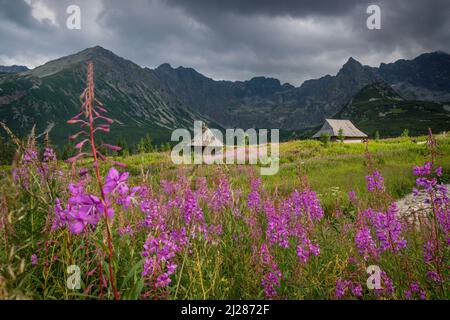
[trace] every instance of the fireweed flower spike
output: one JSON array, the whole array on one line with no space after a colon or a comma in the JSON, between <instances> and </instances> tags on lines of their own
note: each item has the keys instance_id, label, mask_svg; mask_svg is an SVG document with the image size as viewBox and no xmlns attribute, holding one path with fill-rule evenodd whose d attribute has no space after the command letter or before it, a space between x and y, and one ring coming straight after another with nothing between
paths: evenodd
<instances>
[{"instance_id":1,"label":"fireweed flower spike","mask_svg":"<svg viewBox=\"0 0 450 320\"><path fill-rule=\"evenodd\" d=\"M116 288L112 269L113 251L111 232L108 219L109 220L111 213L105 194L104 188L99 171L99 165L98 158L104 161L108 159L101 153L97 149L94 137L94 133L99 130L109 132L109 124L113 123L113 120L103 115L107 111L102 103L95 98L94 89L94 72L93 63L89 61L87 73L87 87L83 92L80 97L82 101L81 109L79 113L66 122L70 124L80 124L82 130L69 138L73 141L82 135L81 141L76 144L76 148L79 149L79 153L67 161L74 164L80 157L93 156L93 165L97 182L100 190L100 198L93 199L91 195L92 202L98 201L96 208L101 208L103 212L106 229L109 255L109 276L115 299L119 299L119 294ZM121 148L106 144L105 147L114 150L118 150ZM90 151L82 152L84 147L90 147ZM96 124L100 120L107 122L102 124ZM122 164L112 161L112 163L123 166ZM77 231L80 225L73 230Z\"/></svg>"},{"instance_id":2,"label":"fireweed flower spike","mask_svg":"<svg viewBox=\"0 0 450 320\"><path fill-rule=\"evenodd\" d=\"M431 211L428 218L430 221L430 230L423 246L423 259L429 269L427 273L427 278L438 284L442 284L443 272L447 267L445 262L446 260L446 252L450 244L450 200L448 196L448 191L445 185L439 182L442 175L442 167L436 167L435 162L437 151L437 145L430 129L429 133L428 144L431 161L427 162L422 166L415 166L412 173L417 176L416 183L417 188L414 193L417 195L422 190L426 193L427 197L426 202L430 204ZM410 292L418 291L412 288Z\"/></svg>"},{"instance_id":3,"label":"fireweed flower spike","mask_svg":"<svg viewBox=\"0 0 450 320\"><path fill-rule=\"evenodd\" d=\"M261 282L261 284L264 290L265 297L268 299L273 299L277 297L277 290L280 286L282 278L282 273L270 252L269 248L264 242L259 249L259 261L263 269L263 276Z\"/></svg>"},{"instance_id":4,"label":"fireweed flower spike","mask_svg":"<svg viewBox=\"0 0 450 320\"><path fill-rule=\"evenodd\" d=\"M368 191L371 192L379 191L380 192L384 192L385 189L384 184L384 179L382 175L381 175L379 171L375 171L370 175L366 176L367 186Z\"/></svg>"}]
</instances>

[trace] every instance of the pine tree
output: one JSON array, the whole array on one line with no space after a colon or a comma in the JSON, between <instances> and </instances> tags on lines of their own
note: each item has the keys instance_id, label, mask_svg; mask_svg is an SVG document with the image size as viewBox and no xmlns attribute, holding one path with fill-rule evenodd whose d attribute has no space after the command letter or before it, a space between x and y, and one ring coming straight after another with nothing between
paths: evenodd
<instances>
[{"instance_id":1,"label":"pine tree","mask_svg":"<svg viewBox=\"0 0 450 320\"><path fill-rule=\"evenodd\" d=\"M145 153L152 152L153 150L152 139L148 133L145 137L142 137L137 145L137 149L138 153Z\"/></svg>"},{"instance_id":2,"label":"pine tree","mask_svg":"<svg viewBox=\"0 0 450 320\"><path fill-rule=\"evenodd\" d=\"M377 142L380 138L380 134L378 130L375 132L375 139Z\"/></svg>"},{"instance_id":3,"label":"pine tree","mask_svg":"<svg viewBox=\"0 0 450 320\"><path fill-rule=\"evenodd\" d=\"M341 127L338 131L338 138L341 143L343 143L344 139L344 132L342 128Z\"/></svg>"},{"instance_id":4,"label":"pine tree","mask_svg":"<svg viewBox=\"0 0 450 320\"><path fill-rule=\"evenodd\" d=\"M122 136L118 139L117 146L121 147L121 150L117 152L119 156L125 156L129 155L129 150L128 145L126 139Z\"/></svg>"}]
</instances>

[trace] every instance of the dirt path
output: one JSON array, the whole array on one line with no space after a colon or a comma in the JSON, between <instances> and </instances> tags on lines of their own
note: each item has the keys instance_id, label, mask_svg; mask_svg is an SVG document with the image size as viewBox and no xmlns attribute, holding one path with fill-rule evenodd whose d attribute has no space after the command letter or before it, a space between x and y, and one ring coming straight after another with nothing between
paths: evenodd
<instances>
[{"instance_id":1,"label":"dirt path","mask_svg":"<svg viewBox=\"0 0 450 320\"><path fill-rule=\"evenodd\" d=\"M399 200L396 202L399 210L399 215L406 217L409 222L414 223L412 222L419 223L421 218L422 218L428 213L430 209L430 205L424 201L428 198L425 192L421 191L416 197L412 193ZM449 191L450 189L450 184L445 185Z\"/></svg>"}]
</instances>

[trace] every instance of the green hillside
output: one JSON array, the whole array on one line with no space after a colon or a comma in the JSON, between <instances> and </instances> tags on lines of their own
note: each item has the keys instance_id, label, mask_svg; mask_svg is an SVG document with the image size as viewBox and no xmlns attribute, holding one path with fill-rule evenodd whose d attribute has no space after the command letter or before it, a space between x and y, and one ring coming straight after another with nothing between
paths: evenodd
<instances>
[{"instance_id":1,"label":"green hillside","mask_svg":"<svg viewBox=\"0 0 450 320\"><path fill-rule=\"evenodd\" d=\"M377 130L382 137L392 137L399 136L406 128L411 136L415 136L428 133L428 127L437 133L450 130L450 103L440 103L420 101L414 101L406 100L402 97L389 86L384 83L379 82L365 87L333 118L350 119L360 129L369 135L373 137Z\"/></svg>"}]
</instances>

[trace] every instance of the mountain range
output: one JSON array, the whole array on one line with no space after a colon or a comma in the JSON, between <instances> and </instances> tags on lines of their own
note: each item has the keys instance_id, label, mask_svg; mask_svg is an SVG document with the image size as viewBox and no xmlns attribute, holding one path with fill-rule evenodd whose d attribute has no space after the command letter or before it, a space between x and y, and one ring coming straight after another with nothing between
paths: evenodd
<instances>
[{"instance_id":1,"label":"mountain range","mask_svg":"<svg viewBox=\"0 0 450 320\"><path fill-rule=\"evenodd\" d=\"M203 75L191 68L180 67L174 68L166 63L154 69L142 67L101 47L97 46L47 63L32 70L22 68L0 67L0 121L4 121L17 135L25 135L35 123L39 132L49 131L53 141L60 146L67 142L67 136L76 129L66 124L66 120L77 113L80 104L79 96L85 85L86 61L93 60L95 71L96 95L108 108L110 116L116 120L109 136L112 141L123 138L132 143L149 133L156 143L168 142L172 129L182 127L192 128L194 119L203 120L218 128L280 128L284 132L300 132L321 124L325 118L336 116L353 120L357 124L362 123L371 135L377 126L376 121L390 119L393 113L397 116L385 131L380 123L379 131L389 136L410 124L400 117L408 115L420 120L422 107L432 113L431 123L423 122L417 133L422 133L426 126L435 124L435 120L440 118L438 130L449 130L450 110L445 102L450 100L450 55L443 52L424 53L412 60L401 60L376 67L365 66L350 57L335 76L327 75L318 79L306 80L299 88L269 77L255 77L247 81L217 81ZM417 106L412 114L397 111L390 113L389 108L406 109ZM397 124L399 128L395 130L388 129ZM378 96L387 92L388 96Z\"/></svg>"},{"instance_id":2,"label":"mountain range","mask_svg":"<svg viewBox=\"0 0 450 320\"><path fill-rule=\"evenodd\" d=\"M11 66L0 66L0 73L11 73L24 72L29 70L28 67L24 66L17 65L13 65Z\"/></svg>"}]
</instances>

